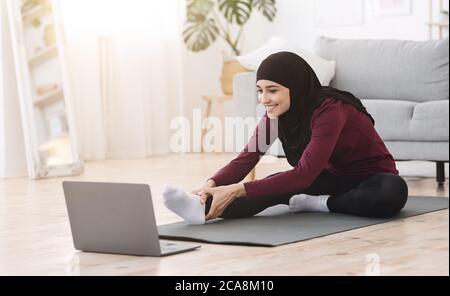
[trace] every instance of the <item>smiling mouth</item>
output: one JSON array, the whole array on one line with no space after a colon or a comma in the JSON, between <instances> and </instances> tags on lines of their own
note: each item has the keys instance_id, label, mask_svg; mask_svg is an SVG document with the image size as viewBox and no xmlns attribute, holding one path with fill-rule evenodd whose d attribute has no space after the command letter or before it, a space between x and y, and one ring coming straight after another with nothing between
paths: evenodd
<instances>
[{"instance_id":1,"label":"smiling mouth","mask_svg":"<svg viewBox=\"0 0 450 296\"><path fill-rule=\"evenodd\" d=\"M276 108L278 105L277 104L275 105L265 105L266 110L270 111Z\"/></svg>"}]
</instances>

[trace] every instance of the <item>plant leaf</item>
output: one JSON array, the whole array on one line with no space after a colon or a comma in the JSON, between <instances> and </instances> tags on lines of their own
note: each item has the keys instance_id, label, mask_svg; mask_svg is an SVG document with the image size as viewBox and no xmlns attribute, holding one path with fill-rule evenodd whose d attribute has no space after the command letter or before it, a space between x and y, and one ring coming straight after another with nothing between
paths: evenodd
<instances>
[{"instance_id":1,"label":"plant leaf","mask_svg":"<svg viewBox=\"0 0 450 296\"><path fill-rule=\"evenodd\" d=\"M253 5L256 9L264 15L268 20L272 22L275 17L277 12L276 5L276 0L254 0Z\"/></svg>"},{"instance_id":2,"label":"plant leaf","mask_svg":"<svg viewBox=\"0 0 450 296\"><path fill-rule=\"evenodd\" d=\"M186 23L186 27L183 32L184 42L190 51L199 52L205 50L216 40L219 30L214 20L210 18L202 22Z\"/></svg>"},{"instance_id":3,"label":"plant leaf","mask_svg":"<svg viewBox=\"0 0 450 296\"><path fill-rule=\"evenodd\" d=\"M33 18L31 21L32 26L36 28L40 26L41 25L41 21L40 19L36 17L37 18Z\"/></svg>"},{"instance_id":4,"label":"plant leaf","mask_svg":"<svg viewBox=\"0 0 450 296\"><path fill-rule=\"evenodd\" d=\"M219 8L222 13L227 20L227 21L231 23L235 23L239 25L242 25L246 23L250 17L252 10L252 6L253 0L219 0Z\"/></svg>"},{"instance_id":5,"label":"plant leaf","mask_svg":"<svg viewBox=\"0 0 450 296\"><path fill-rule=\"evenodd\" d=\"M187 5L187 21L190 22L204 22L210 13L214 6L214 2L211 0L189 0L188 4Z\"/></svg>"}]
</instances>

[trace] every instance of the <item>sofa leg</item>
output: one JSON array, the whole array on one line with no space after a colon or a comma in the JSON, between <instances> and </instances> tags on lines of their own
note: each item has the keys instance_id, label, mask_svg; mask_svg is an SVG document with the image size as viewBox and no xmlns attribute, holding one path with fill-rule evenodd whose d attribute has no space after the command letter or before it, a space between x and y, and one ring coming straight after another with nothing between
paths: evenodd
<instances>
[{"instance_id":1,"label":"sofa leg","mask_svg":"<svg viewBox=\"0 0 450 296\"><path fill-rule=\"evenodd\" d=\"M439 162L436 162L436 179L438 183L439 186L443 186L445 181L445 162L441 161L437 161Z\"/></svg>"}]
</instances>

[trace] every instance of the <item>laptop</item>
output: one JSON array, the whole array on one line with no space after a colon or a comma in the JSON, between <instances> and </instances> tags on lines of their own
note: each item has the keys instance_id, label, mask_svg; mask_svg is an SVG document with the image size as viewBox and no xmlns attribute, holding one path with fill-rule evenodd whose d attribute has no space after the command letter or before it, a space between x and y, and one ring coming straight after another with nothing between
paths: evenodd
<instances>
[{"instance_id":1,"label":"laptop","mask_svg":"<svg viewBox=\"0 0 450 296\"><path fill-rule=\"evenodd\" d=\"M75 249L90 252L121 254L145 256L164 256L193 250L200 247L200 245L165 241L160 241L157 228L149 185L145 184L86 182L64 181L62 184L66 202L72 234Z\"/></svg>"}]
</instances>

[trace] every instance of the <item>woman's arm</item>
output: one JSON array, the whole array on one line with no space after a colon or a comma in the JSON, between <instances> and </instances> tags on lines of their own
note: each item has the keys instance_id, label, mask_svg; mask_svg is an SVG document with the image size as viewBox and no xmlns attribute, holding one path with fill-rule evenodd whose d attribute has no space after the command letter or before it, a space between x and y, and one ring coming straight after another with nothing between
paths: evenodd
<instances>
[{"instance_id":1,"label":"woman's arm","mask_svg":"<svg viewBox=\"0 0 450 296\"><path fill-rule=\"evenodd\" d=\"M244 183L246 194L250 197L261 197L277 195L285 195L298 193L302 189L309 187L327 165L341 133L342 129L346 122L346 115L343 110L341 101L332 100L317 109L311 122L312 133L310 141L298 163L294 168L288 171L269 177L260 180Z\"/></svg>"},{"instance_id":2,"label":"woman's arm","mask_svg":"<svg viewBox=\"0 0 450 296\"><path fill-rule=\"evenodd\" d=\"M277 130L273 123L265 114L258 124L254 131L252 136L246 146L239 155L228 164L217 172L210 180L214 181L216 186L220 186L238 183L243 180L259 161L261 157L266 153L277 137ZM262 134L265 137L261 137Z\"/></svg>"},{"instance_id":3,"label":"woman's arm","mask_svg":"<svg viewBox=\"0 0 450 296\"><path fill-rule=\"evenodd\" d=\"M214 197L211 204L210 208L205 219L207 220L214 219L220 216L223 212L234 200L238 198L245 197L246 195L245 189L243 184L234 184L230 185L206 189L205 192L208 196L211 195ZM201 203L204 204L206 203L206 198L201 197Z\"/></svg>"}]
</instances>

